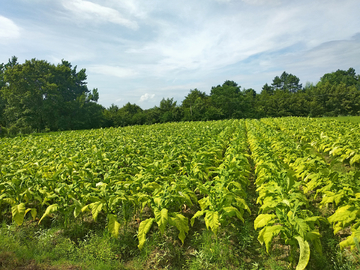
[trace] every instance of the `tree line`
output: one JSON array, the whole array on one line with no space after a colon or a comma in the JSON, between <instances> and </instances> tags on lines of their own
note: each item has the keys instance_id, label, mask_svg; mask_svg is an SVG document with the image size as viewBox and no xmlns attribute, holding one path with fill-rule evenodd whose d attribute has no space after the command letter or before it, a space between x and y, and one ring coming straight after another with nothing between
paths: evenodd
<instances>
[{"instance_id":1,"label":"tree line","mask_svg":"<svg viewBox=\"0 0 360 270\"><path fill-rule=\"evenodd\" d=\"M98 104L99 92L97 88L89 90L86 83L87 77L85 69L77 70L77 66L73 67L70 62L63 60L59 64L55 65L43 60L31 59L22 64L18 63L18 59L14 56L5 64L0 64L0 123L2 134L11 134L66 130L70 130L150 124L181 121L196 121L217 120L233 118L252 118L294 116L308 116L313 117L347 115L360 115L360 77L353 68L325 74L316 85L308 83L303 87L299 78L284 71L281 75L274 78L271 84L265 84L259 94L252 88L247 89L243 88L233 81L228 80L221 85L212 87L209 94L193 88L179 105L173 98L163 98L158 106L145 110L135 104L128 103L121 108L113 104L108 109Z\"/></svg>"}]
</instances>

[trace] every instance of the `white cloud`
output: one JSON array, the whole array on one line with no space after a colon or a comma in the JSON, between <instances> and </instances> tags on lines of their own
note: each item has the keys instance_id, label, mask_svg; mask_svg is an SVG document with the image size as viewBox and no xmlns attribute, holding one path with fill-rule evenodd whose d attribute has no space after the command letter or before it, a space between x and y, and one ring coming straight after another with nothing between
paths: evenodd
<instances>
[{"instance_id":1,"label":"white cloud","mask_svg":"<svg viewBox=\"0 0 360 270\"><path fill-rule=\"evenodd\" d=\"M119 67L119 66L99 65L92 65L87 68L87 70L89 70L91 72L108 76L123 78L127 78L136 76L137 74L137 72L132 69L128 68Z\"/></svg>"},{"instance_id":2,"label":"white cloud","mask_svg":"<svg viewBox=\"0 0 360 270\"><path fill-rule=\"evenodd\" d=\"M135 17L143 19L147 18L148 13L153 7L152 3L147 3L148 1L144 2L143 0L102 0L101 3L103 3L110 7L110 6L117 10L122 10L128 14Z\"/></svg>"},{"instance_id":3,"label":"white cloud","mask_svg":"<svg viewBox=\"0 0 360 270\"><path fill-rule=\"evenodd\" d=\"M161 76L171 73L199 70L208 72L234 64L257 54L264 54L285 49L298 43L303 43L303 49L310 49L330 40L346 38L354 32L354 27L346 27L352 25L352 15L345 19L342 15L334 16L333 11L339 9L341 14L349 14L349 4L343 5L332 1L329 5L329 11L323 9L323 5L307 1L306 3L290 2L280 1L275 0L265 7L248 6L245 11L240 9L245 5L237 5L232 1L232 10L226 10L221 13L214 15L213 10L204 9L198 14L190 13L184 15L180 7L178 14L173 14L177 19L182 18L182 23L175 23L171 20L157 20L157 36L155 40L145 43L141 46L127 51L132 53L136 53L140 56L153 55L157 56L157 60L151 69L151 73ZM256 5L265 4L265 0L242 0ZM215 16L204 17L208 12ZM267 65L271 64L267 60L263 62Z\"/></svg>"},{"instance_id":4,"label":"white cloud","mask_svg":"<svg viewBox=\"0 0 360 270\"><path fill-rule=\"evenodd\" d=\"M147 93L141 96L139 101L141 102L149 100L154 98L155 96L155 94L149 94Z\"/></svg>"},{"instance_id":5,"label":"white cloud","mask_svg":"<svg viewBox=\"0 0 360 270\"><path fill-rule=\"evenodd\" d=\"M1 24L0 31L0 40L1 38L4 43L6 40L7 39L12 39L20 37L20 28L11 20L7 18L0 15L0 26ZM1 43L1 39L0 41Z\"/></svg>"},{"instance_id":6,"label":"white cloud","mask_svg":"<svg viewBox=\"0 0 360 270\"><path fill-rule=\"evenodd\" d=\"M281 2L281 0L241 0L244 2L251 5L279 5Z\"/></svg>"},{"instance_id":7,"label":"white cloud","mask_svg":"<svg viewBox=\"0 0 360 270\"><path fill-rule=\"evenodd\" d=\"M0 44L12 37L19 37L21 32L21 39L12 39L10 43L0 47L1 62L7 60L10 55L17 55L21 61L35 57L57 63L64 59L87 70L89 88L99 88L101 104L108 106L116 100L121 104L142 102L143 106L157 106L163 97L174 97L180 101L194 88L209 92L212 86L223 83L227 79L234 80L243 87L259 90L266 82L270 84L275 75L280 75L284 70L297 76L304 82L316 80L326 72L353 67L360 73L359 41L350 39L360 30L359 0L305 0L301 1L279 0L200 0L196 1L136 0L14 0L0 2L0 10L4 10L0 19ZM9 5L13 9L17 8L17 13L4 13Z\"/></svg>"},{"instance_id":8,"label":"white cloud","mask_svg":"<svg viewBox=\"0 0 360 270\"><path fill-rule=\"evenodd\" d=\"M91 21L105 22L109 22L121 25L133 29L138 29L138 24L134 21L130 20L126 18L115 9L103 6L89 1L81 0L63 0L63 7L64 7L74 13L78 19L80 18Z\"/></svg>"}]
</instances>

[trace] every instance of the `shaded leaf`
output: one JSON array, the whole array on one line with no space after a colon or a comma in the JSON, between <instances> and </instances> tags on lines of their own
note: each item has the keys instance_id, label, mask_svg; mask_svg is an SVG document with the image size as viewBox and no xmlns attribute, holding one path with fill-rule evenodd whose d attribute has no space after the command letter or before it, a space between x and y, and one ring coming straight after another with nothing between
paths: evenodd
<instances>
[{"instance_id":1,"label":"shaded leaf","mask_svg":"<svg viewBox=\"0 0 360 270\"><path fill-rule=\"evenodd\" d=\"M12 207L12 217L16 224L18 225L22 225L24 219L25 213L25 204L23 203L18 204L20 205L16 205Z\"/></svg>"},{"instance_id":2,"label":"shaded leaf","mask_svg":"<svg viewBox=\"0 0 360 270\"><path fill-rule=\"evenodd\" d=\"M112 214L109 214L108 217L108 224L107 226L109 231L113 237L117 238L119 234L120 224L117 220L117 216Z\"/></svg>"},{"instance_id":3,"label":"shaded leaf","mask_svg":"<svg viewBox=\"0 0 360 270\"><path fill-rule=\"evenodd\" d=\"M39 225L40 223L45 217L58 210L58 204L52 204L54 205L49 205L46 210L45 212L39 221Z\"/></svg>"}]
</instances>

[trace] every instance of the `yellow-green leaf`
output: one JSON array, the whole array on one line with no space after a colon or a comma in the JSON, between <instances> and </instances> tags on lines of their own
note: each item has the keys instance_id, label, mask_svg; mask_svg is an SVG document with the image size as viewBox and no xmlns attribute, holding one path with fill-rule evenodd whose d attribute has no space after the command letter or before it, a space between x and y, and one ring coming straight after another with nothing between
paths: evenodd
<instances>
[{"instance_id":1,"label":"yellow-green leaf","mask_svg":"<svg viewBox=\"0 0 360 270\"><path fill-rule=\"evenodd\" d=\"M200 200L198 202L202 211L204 211L207 207L211 205L211 203L209 199L209 197L205 197Z\"/></svg>"},{"instance_id":2,"label":"yellow-green leaf","mask_svg":"<svg viewBox=\"0 0 360 270\"><path fill-rule=\"evenodd\" d=\"M188 219L181 214L175 213L177 214L174 214L170 217L169 222L171 225L176 226L176 227L179 231L178 237L182 242L184 245L185 236L186 238L186 233L188 233L189 229L188 223Z\"/></svg>"},{"instance_id":3,"label":"yellow-green leaf","mask_svg":"<svg viewBox=\"0 0 360 270\"><path fill-rule=\"evenodd\" d=\"M235 215L236 216L243 222L244 222L244 221L243 217L239 210L232 206L228 206L230 207L224 207L223 209L224 213L226 216L230 216L231 217Z\"/></svg>"},{"instance_id":4,"label":"yellow-green leaf","mask_svg":"<svg viewBox=\"0 0 360 270\"><path fill-rule=\"evenodd\" d=\"M360 239L360 227L359 227L355 230L356 229L352 229L353 231L351 235L345 240L341 242L340 243L340 248L343 249L346 247L350 246L352 250L355 246L355 242L356 240L359 241Z\"/></svg>"},{"instance_id":5,"label":"yellow-green leaf","mask_svg":"<svg viewBox=\"0 0 360 270\"><path fill-rule=\"evenodd\" d=\"M154 221L154 218L150 218L145 220L140 223L138 233L138 237L139 243L138 248L141 250L146 240L146 235L149 231Z\"/></svg>"},{"instance_id":6,"label":"yellow-green leaf","mask_svg":"<svg viewBox=\"0 0 360 270\"><path fill-rule=\"evenodd\" d=\"M254 226L255 230L262 227L266 226L272 219L276 217L276 215L274 214L261 214L255 219L254 224Z\"/></svg>"},{"instance_id":7,"label":"yellow-green leaf","mask_svg":"<svg viewBox=\"0 0 360 270\"><path fill-rule=\"evenodd\" d=\"M216 234L219 226L219 213L216 211L212 211L209 210L205 211L205 224L208 230L209 226L210 227L212 231Z\"/></svg>"},{"instance_id":8,"label":"yellow-green leaf","mask_svg":"<svg viewBox=\"0 0 360 270\"><path fill-rule=\"evenodd\" d=\"M272 226L267 226L262 229L259 233L258 239L261 244L265 243L267 253L268 251L269 253L270 246L271 240L272 242L273 237L277 236L283 229L284 228L280 225L276 225Z\"/></svg>"},{"instance_id":9,"label":"yellow-green leaf","mask_svg":"<svg viewBox=\"0 0 360 270\"><path fill-rule=\"evenodd\" d=\"M108 226L107 226L109 231L113 237L117 238L119 234L120 224L121 223L117 222L117 219L116 215L110 214L108 216Z\"/></svg>"},{"instance_id":10,"label":"yellow-green leaf","mask_svg":"<svg viewBox=\"0 0 360 270\"><path fill-rule=\"evenodd\" d=\"M163 234L164 234L165 229L168 222L168 210L165 208L164 208L160 211L157 209L154 210L155 218L155 220L159 227L160 232Z\"/></svg>"},{"instance_id":11,"label":"yellow-green leaf","mask_svg":"<svg viewBox=\"0 0 360 270\"><path fill-rule=\"evenodd\" d=\"M98 215L101 211L104 204L100 201L98 201L93 203L92 203L88 206L91 208L92 214L94 221L96 221Z\"/></svg>"},{"instance_id":12,"label":"yellow-green leaf","mask_svg":"<svg viewBox=\"0 0 360 270\"><path fill-rule=\"evenodd\" d=\"M25 213L25 204L23 203L18 204L20 205L16 205L12 207L12 217L16 224L18 225L22 225L24 219Z\"/></svg>"},{"instance_id":13,"label":"yellow-green leaf","mask_svg":"<svg viewBox=\"0 0 360 270\"><path fill-rule=\"evenodd\" d=\"M196 218L203 215L204 213L204 211L197 211L191 219L190 222L191 220L191 226L193 226Z\"/></svg>"},{"instance_id":14,"label":"yellow-green leaf","mask_svg":"<svg viewBox=\"0 0 360 270\"><path fill-rule=\"evenodd\" d=\"M80 214L82 212L82 208L83 208L81 204L77 201L75 199L75 206L74 210L73 214L74 212L74 217L77 218Z\"/></svg>"},{"instance_id":15,"label":"yellow-green leaf","mask_svg":"<svg viewBox=\"0 0 360 270\"><path fill-rule=\"evenodd\" d=\"M300 255L298 264L296 268L296 270L304 270L306 267L309 261L310 257L310 249L308 241L304 240L305 239L300 236L296 236L295 238L298 242L300 247Z\"/></svg>"},{"instance_id":16,"label":"yellow-green leaf","mask_svg":"<svg viewBox=\"0 0 360 270\"><path fill-rule=\"evenodd\" d=\"M31 214L33 221L35 221L37 213L37 212L36 208L31 208Z\"/></svg>"},{"instance_id":17,"label":"yellow-green leaf","mask_svg":"<svg viewBox=\"0 0 360 270\"><path fill-rule=\"evenodd\" d=\"M47 216L56 211L57 211L58 208L58 204L52 204L54 205L49 205L46 210L45 212L39 221L39 225L41 221Z\"/></svg>"},{"instance_id":18,"label":"yellow-green leaf","mask_svg":"<svg viewBox=\"0 0 360 270\"><path fill-rule=\"evenodd\" d=\"M360 163L360 155L358 154L354 155L350 160L350 164L351 166L355 163Z\"/></svg>"}]
</instances>

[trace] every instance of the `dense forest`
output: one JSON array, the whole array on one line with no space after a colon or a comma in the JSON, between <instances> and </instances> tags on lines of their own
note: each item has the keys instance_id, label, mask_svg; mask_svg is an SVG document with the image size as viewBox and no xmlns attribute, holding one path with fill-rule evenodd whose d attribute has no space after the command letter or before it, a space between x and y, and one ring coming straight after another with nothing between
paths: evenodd
<instances>
[{"instance_id":1,"label":"dense forest","mask_svg":"<svg viewBox=\"0 0 360 270\"><path fill-rule=\"evenodd\" d=\"M18 63L18 59L14 56L5 64L0 64L0 123L2 135L11 134L51 131L85 129L105 127L149 124L182 121L197 121L216 120L234 118L252 118L294 116L308 116L313 117L347 115L360 115L360 77L353 68L325 74L316 85L308 83L303 87L298 77L284 71L281 75L274 78L271 84L265 84L259 94L252 88L247 89L243 88L233 81L228 80L221 85L212 87L209 94L193 88L179 105L173 98L162 99L158 106L145 110L135 104L128 103L121 108L113 104L108 109L97 103L99 96L98 89L89 90L86 83L87 77L85 69L78 70L70 62L63 60L60 64L55 65L43 60L31 59L22 64Z\"/></svg>"}]
</instances>

